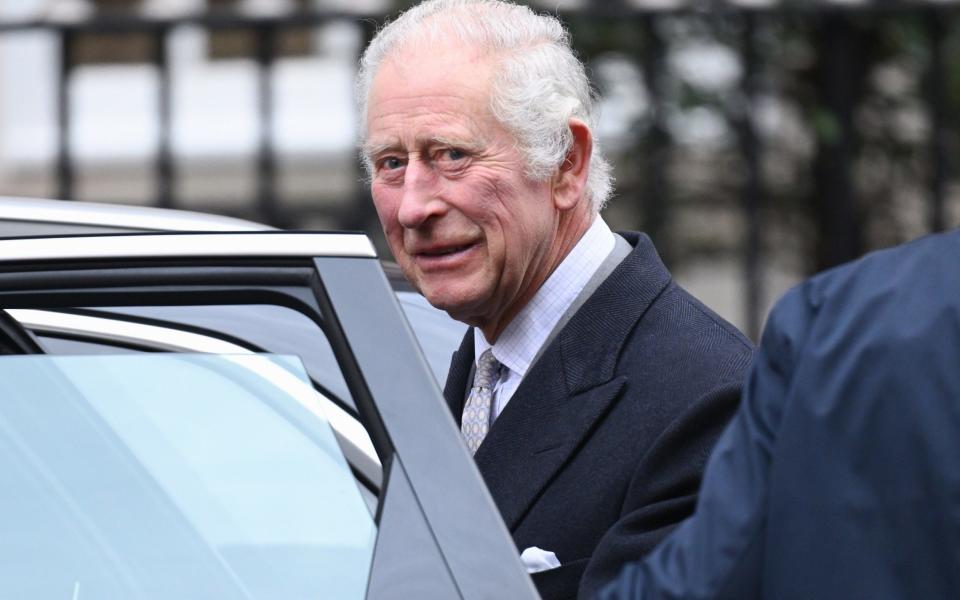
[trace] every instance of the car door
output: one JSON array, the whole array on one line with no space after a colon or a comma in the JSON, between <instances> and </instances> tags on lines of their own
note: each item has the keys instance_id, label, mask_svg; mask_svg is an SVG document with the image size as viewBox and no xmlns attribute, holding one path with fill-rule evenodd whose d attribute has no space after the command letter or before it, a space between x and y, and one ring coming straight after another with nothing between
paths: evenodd
<instances>
[{"instance_id":1,"label":"car door","mask_svg":"<svg viewBox=\"0 0 960 600\"><path fill-rule=\"evenodd\" d=\"M266 376L270 389L298 389L296 383L276 384L286 378L306 384L315 396L307 400L264 397L297 431L330 431L356 485L367 492L373 538L358 560L365 578L353 588L366 598L536 598L536 593L517 556L517 552L466 449L368 240L360 234L255 233L110 235L0 240L0 345L6 355L0 362L15 381L24 373L52 373L51 381L67 380L57 388L85 398L83 372L105 373L87 380L101 382L135 371L142 380L170 373L150 386L153 410L177 431L183 421L215 422L211 415L231 415L230 393L211 393L220 404L180 420L178 410L198 410L205 398L181 399L192 390L210 385L208 372L233 373L240 360L254 363L221 383L243 397L264 386L250 383ZM198 348L185 341L161 349L189 351L174 364L206 383L180 387L178 372L165 362L170 355L139 352L156 349L132 331L138 325L217 340L217 328L179 330L170 323L119 322L118 349L91 356L64 356L51 341L50 330L36 325L37 315L51 312L104 321L104 314L88 314L92 306L99 310L141 307L217 310L236 316L235 308L294 311L316 335L303 338L330 350L329 378L303 366L300 356L261 355L233 335L200 366L191 362ZM199 564L219 564L239 582L240 597L278 597L263 586L259 575L235 575L257 552L247 552L245 562L203 544L205 537L185 526L177 543L196 549ZM137 421L122 400L110 400L108 409L127 418L77 414L74 421L60 423L59 431L87 447L101 445L111 419L126 424ZM305 578L312 570L349 572L348 568L296 553L288 561L272 559L263 563ZM69 526L70 536L107 560L110 546ZM149 588L136 587L136 572L145 564L141 558L116 586L152 598ZM96 321L73 328L73 342L98 345ZM121 462L100 451L103 467L129 468L138 454L132 447ZM121 481L128 489L146 489L152 470ZM126 448L144 436L116 433L109 447ZM154 464L168 464L161 442L148 450ZM23 424L47 420L25 418L37 405L21 402ZM244 449L246 441L264 443L256 434L231 438ZM180 403L164 400L164 387L176 388ZM14 483L39 486L32 471ZM15 394L38 393L27 381ZM97 428L70 426L94 421L107 423ZM218 482L224 472L203 463ZM250 514L277 515L270 505ZM196 444L178 455L203 454ZM256 419L246 413L244 427L255 427ZM19 465L25 449L10 450ZM246 358L238 359L231 348L246 350ZM82 512L73 508L69 519L82 519ZM357 516L355 500L344 508ZM229 468L243 474L243 461ZM277 460L276 469L288 468L287 462ZM0 596L5 584L0 566ZM119 348L137 353L124 357ZM259 478L273 475L261 468ZM317 512L330 509L317 502ZM58 455L68 464L69 452ZM357 500L363 494L343 493ZM195 497L181 490L178 497Z\"/></svg>"}]
</instances>

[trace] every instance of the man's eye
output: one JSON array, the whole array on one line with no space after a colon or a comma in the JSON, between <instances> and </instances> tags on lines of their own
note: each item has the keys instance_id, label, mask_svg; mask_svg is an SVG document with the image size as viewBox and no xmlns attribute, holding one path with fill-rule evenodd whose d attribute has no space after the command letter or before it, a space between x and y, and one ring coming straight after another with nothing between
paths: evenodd
<instances>
[{"instance_id":1,"label":"man's eye","mask_svg":"<svg viewBox=\"0 0 960 600\"><path fill-rule=\"evenodd\" d=\"M464 159L467 157L466 153L460 150L452 148L449 148L442 151L441 158L446 160L453 161L459 161Z\"/></svg>"},{"instance_id":2,"label":"man's eye","mask_svg":"<svg viewBox=\"0 0 960 600\"><path fill-rule=\"evenodd\" d=\"M380 161L380 168L388 170L394 170L402 167L403 165L402 161L396 157L388 157Z\"/></svg>"}]
</instances>

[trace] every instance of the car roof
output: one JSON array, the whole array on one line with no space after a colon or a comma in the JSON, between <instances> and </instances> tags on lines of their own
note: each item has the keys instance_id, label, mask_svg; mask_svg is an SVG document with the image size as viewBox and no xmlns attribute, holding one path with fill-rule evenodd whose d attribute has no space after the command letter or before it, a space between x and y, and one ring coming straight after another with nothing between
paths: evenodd
<instances>
[{"instance_id":1,"label":"car roof","mask_svg":"<svg viewBox=\"0 0 960 600\"><path fill-rule=\"evenodd\" d=\"M71 225L83 225L114 228L135 231L262 231L276 229L267 225L232 217L181 210L79 201L71 201L4 196L0 196L0 220Z\"/></svg>"},{"instance_id":2,"label":"car roof","mask_svg":"<svg viewBox=\"0 0 960 600\"><path fill-rule=\"evenodd\" d=\"M10 239L0 239L0 254L4 261L56 261L88 259L236 257L254 256L265 257L299 257L342 256L376 258L376 252L368 238L362 233L342 233L263 231L259 232L192 232L126 233L69 237L59 236Z\"/></svg>"},{"instance_id":3,"label":"car roof","mask_svg":"<svg viewBox=\"0 0 960 600\"><path fill-rule=\"evenodd\" d=\"M33 230L27 235L74 235L91 233L124 232L229 232L281 231L273 226L239 218L193 211L81 201L71 201L26 197L0 196L0 222L9 221L56 226L52 231ZM396 264L388 260L382 260L381 264L394 290L398 292L415 292ZM20 237L24 234L6 232L0 227L0 238Z\"/></svg>"}]
</instances>

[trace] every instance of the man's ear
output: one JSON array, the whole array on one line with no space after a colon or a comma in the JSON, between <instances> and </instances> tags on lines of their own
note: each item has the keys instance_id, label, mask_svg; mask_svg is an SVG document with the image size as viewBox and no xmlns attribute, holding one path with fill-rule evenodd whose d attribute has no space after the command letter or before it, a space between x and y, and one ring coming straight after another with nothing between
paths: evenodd
<instances>
[{"instance_id":1,"label":"man's ear","mask_svg":"<svg viewBox=\"0 0 960 600\"><path fill-rule=\"evenodd\" d=\"M592 151L592 135L587 124L577 118L570 118L569 125L573 140L571 147L566 157L553 177L553 197L556 208L561 211L566 211L576 206L583 198L589 172L589 164Z\"/></svg>"}]
</instances>

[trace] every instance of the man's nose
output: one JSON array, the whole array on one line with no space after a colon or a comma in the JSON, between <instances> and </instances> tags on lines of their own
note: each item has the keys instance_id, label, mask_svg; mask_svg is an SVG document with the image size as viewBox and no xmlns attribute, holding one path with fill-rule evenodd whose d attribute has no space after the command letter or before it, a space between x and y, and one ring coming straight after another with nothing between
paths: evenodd
<instances>
[{"instance_id":1,"label":"man's nose","mask_svg":"<svg viewBox=\"0 0 960 600\"><path fill-rule=\"evenodd\" d=\"M442 215L447 209L446 203L437 196L437 175L430 166L417 158L410 158L405 168L403 190L403 194L398 213L398 219L401 225L406 228L416 228L427 222L430 218Z\"/></svg>"}]
</instances>

